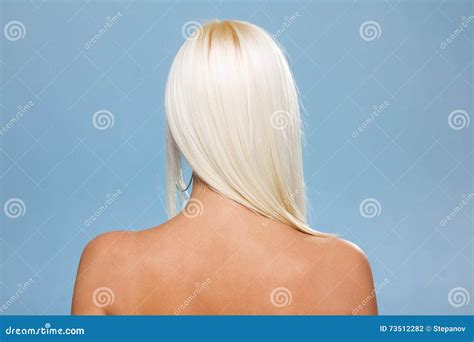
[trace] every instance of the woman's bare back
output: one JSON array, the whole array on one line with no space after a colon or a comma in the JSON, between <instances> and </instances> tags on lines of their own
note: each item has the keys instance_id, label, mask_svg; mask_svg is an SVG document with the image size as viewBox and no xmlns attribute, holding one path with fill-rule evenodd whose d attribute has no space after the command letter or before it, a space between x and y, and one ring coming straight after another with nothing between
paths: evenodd
<instances>
[{"instance_id":1,"label":"woman's bare back","mask_svg":"<svg viewBox=\"0 0 474 342\"><path fill-rule=\"evenodd\" d=\"M148 230L133 232L113 232L102 235L92 241L86 248L81 259L73 300L72 314L212 314L216 315L245 314L377 314L377 309L370 267L362 251L351 243L335 238L321 238L302 233L281 223L263 217L205 188L188 203L188 210L162 225Z\"/></svg>"}]
</instances>

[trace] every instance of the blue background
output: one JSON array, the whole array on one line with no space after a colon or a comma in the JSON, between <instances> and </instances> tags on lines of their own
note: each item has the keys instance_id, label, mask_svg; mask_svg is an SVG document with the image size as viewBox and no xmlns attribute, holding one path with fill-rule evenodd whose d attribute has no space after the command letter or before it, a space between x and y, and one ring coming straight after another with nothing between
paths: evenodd
<instances>
[{"instance_id":1,"label":"blue background","mask_svg":"<svg viewBox=\"0 0 474 342\"><path fill-rule=\"evenodd\" d=\"M1 1L1 127L14 118L18 107L32 101L35 105L0 137L0 204L18 197L25 203L24 215L12 219L0 211L0 306L15 294L18 284L33 279L33 283L1 314L68 314L75 275L81 250L92 237L110 230L147 228L165 221L165 140L163 102L165 82L174 54L183 42L182 27L187 21L230 18L250 21L275 34L288 55L304 105L305 140L304 155L311 223L318 230L337 233L361 246L369 257L377 284L385 282L377 294L381 314L472 314L472 300L459 308L449 304L448 292L458 286L473 294L473 200L469 201L445 227L440 223L473 189L472 124L456 131L448 123L448 115L459 108L472 115L473 73L472 65L473 21L444 48L440 45L474 12L470 1L310 1L264 2L182 1L162 2L140 1L26 1ZM14 41L7 40L2 28L13 19L22 22L26 30L25 38ZM114 126L98 131L92 124L92 115L103 108L114 114ZM358 31L362 23L375 20L380 26L380 37L366 42ZM380 204L379 216L364 218L358 208L365 198L375 198ZM390 104L355 138L351 135L371 114L374 106L386 102ZM87 50L85 45L118 11L123 16ZM89 227L85 223L117 189L122 193Z\"/></svg>"}]
</instances>

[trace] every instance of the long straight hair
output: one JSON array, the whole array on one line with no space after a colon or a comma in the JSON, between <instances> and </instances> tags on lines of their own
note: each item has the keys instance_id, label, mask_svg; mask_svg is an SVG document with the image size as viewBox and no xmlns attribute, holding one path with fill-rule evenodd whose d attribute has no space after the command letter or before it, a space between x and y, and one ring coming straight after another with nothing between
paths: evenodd
<instances>
[{"instance_id":1,"label":"long straight hair","mask_svg":"<svg viewBox=\"0 0 474 342\"><path fill-rule=\"evenodd\" d=\"M319 236L329 236L312 229L307 225L301 147L301 123L297 90L288 63L282 52L271 36L262 29L252 24L240 21L211 21L199 27L185 42L175 57L168 78L165 101L168 133L168 209L170 217L177 214L178 195L185 185L182 175L181 158L185 158L195 175L215 191L232 200L266 217L280 221L306 233Z\"/></svg>"}]
</instances>

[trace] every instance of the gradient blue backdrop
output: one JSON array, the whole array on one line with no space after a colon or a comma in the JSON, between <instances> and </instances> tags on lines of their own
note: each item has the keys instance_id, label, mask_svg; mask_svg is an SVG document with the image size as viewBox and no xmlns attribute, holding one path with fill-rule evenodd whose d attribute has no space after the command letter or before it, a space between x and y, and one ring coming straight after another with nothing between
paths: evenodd
<instances>
[{"instance_id":1,"label":"gradient blue backdrop","mask_svg":"<svg viewBox=\"0 0 474 342\"><path fill-rule=\"evenodd\" d=\"M448 123L449 113L463 109L466 121L473 112L473 42L472 1L228 1L68 1L1 1L1 91L0 110L3 129L16 115L18 105L34 104L0 135L0 163L1 205L11 198L20 198L26 206L22 216L11 218L1 211L0 305L8 304L1 314L68 314L75 273L82 248L93 236L110 230L147 228L165 221L165 145L163 101L165 81L174 55L183 41L182 26L190 20L204 21L215 17L248 20L275 34L289 56L304 106L305 139L304 156L311 224L319 230L333 232L360 245L369 257L377 284L382 284L378 296L381 314L472 314L472 300L457 308L447 298L452 288L463 287L464 298L473 294L473 201L469 200L460 210L454 209L473 192L472 124L455 130ZM92 114L104 108L114 114L114 126L104 130L94 128ZM374 198L381 204L377 217L364 218L358 207L365 198ZM20 21L26 30L23 39L9 40L3 29L12 20ZM376 21L381 29L372 41L358 31L366 21ZM90 225L85 222L119 189L120 196ZM85 46L118 11L121 15L95 43ZM19 282L33 281L20 296L15 296ZM356 138L352 133L370 117L374 118ZM378 116L371 116L374 106L388 103ZM440 221L454 210L455 214L445 226ZM468 23L460 32L463 19Z\"/></svg>"}]
</instances>

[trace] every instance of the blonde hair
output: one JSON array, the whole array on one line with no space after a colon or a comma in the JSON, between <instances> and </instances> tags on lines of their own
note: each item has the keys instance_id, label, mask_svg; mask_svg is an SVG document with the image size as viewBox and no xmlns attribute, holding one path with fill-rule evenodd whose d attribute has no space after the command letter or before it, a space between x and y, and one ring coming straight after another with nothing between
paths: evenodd
<instances>
[{"instance_id":1,"label":"blonde hair","mask_svg":"<svg viewBox=\"0 0 474 342\"><path fill-rule=\"evenodd\" d=\"M300 114L296 87L287 62L281 50L268 33L256 26L242 21L211 21L200 27L186 41L177 54L171 68L167 84L165 101L168 131L168 209L170 217L176 215L177 195L185 187L181 170L181 156L185 158L196 176L218 193L264 216L278 220L306 233L321 236L329 236L309 228L306 219L305 194L301 150Z\"/></svg>"}]
</instances>

